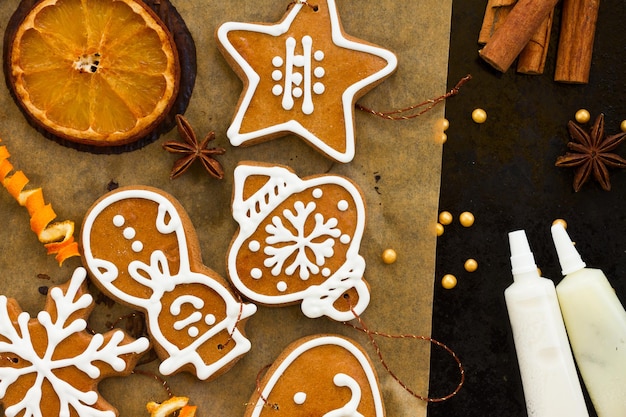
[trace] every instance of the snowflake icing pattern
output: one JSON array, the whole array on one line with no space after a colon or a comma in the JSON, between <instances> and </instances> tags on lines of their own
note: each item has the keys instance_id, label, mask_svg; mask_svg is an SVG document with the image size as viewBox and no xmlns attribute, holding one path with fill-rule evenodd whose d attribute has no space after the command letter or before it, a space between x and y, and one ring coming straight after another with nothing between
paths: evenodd
<instances>
[{"instance_id":1,"label":"snowflake icing pattern","mask_svg":"<svg viewBox=\"0 0 626 417\"><path fill-rule=\"evenodd\" d=\"M48 395L43 395L44 386L52 387L58 399L58 417L69 417L72 409L81 417L114 417L116 413L113 408L104 401L95 390L96 383L105 377L129 373L128 369L135 364L141 354L149 348L149 341L144 338L134 340L121 331L110 331L103 335L86 333L87 319L93 305L93 297L86 292L83 284L86 277L86 270L78 267L67 285L52 288L49 292L45 310L40 312L36 319L31 319L27 312L21 312L15 301L0 295L0 402L4 404L6 417L13 417L21 413L24 417L48 417L42 410L44 404L55 400ZM62 357L60 345L69 345L81 352L74 356ZM24 380L32 380L32 386L24 386ZM66 380L61 376L70 377Z\"/></svg>"},{"instance_id":2,"label":"snowflake icing pattern","mask_svg":"<svg viewBox=\"0 0 626 417\"><path fill-rule=\"evenodd\" d=\"M310 202L305 206L303 202L299 201L294 204L295 213L289 209L283 210L283 216L291 225L285 225L280 216L273 216L271 224L266 226L266 231L269 235L266 239L267 245L263 251L268 257L263 264L270 269L273 275L278 276L283 269L286 275L291 276L299 269L299 277L303 280L307 280L311 274L317 274L325 263L326 258L333 257L335 240L341 235L341 231L337 228L338 220L332 217L326 221L321 213L315 213L313 218L315 223L312 231L307 234L305 228L308 218L314 213L316 206L315 202ZM296 253L294 261L285 268L285 262ZM313 254L314 262L309 257L308 250Z\"/></svg>"}]
</instances>

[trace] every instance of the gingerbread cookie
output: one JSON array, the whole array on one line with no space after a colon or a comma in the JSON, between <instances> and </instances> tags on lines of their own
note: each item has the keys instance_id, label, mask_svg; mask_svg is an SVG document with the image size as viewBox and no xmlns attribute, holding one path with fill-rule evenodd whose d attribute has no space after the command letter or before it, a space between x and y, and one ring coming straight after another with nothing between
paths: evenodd
<instances>
[{"instance_id":1,"label":"gingerbread cookie","mask_svg":"<svg viewBox=\"0 0 626 417\"><path fill-rule=\"evenodd\" d=\"M344 33L334 0L327 0L309 4L304 1L295 1L281 21L275 24L227 22L219 27L216 34L219 49L244 83L244 89L239 101L237 110L227 134L233 146L248 145L293 133L330 158L345 164L353 159L355 151L355 134L354 105L357 100L392 74L397 67L397 58L392 52Z\"/></svg>"},{"instance_id":2,"label":"gingerbread cookie","mask_svg":"<svg viewBox=\"0 0 626 417\"><path fill-rule=\"evenodd\" d=\"M239 223L239 229L231 243L228 256L228 274L235 287L246 297L255 302L268 306L282 306L301 302L301 309L306 316L312 318L327 316L340 322L355 318L350 306L360 315L370 302L369 287L363 279L365 261L359 251L365 225L365 205L358 187L347 178L335 175L322 175L301 179L286 167L242 162L235 170L232 209L234 219Z\"/></svg>"},{"instance_id":3,"label":"gingerbread cookie","mask_svg":"<svg viewBox=\"0 0 626 417\"><path fill-rule=\"evenodd\" d=\"M288 346L270 368L260 382L258 390L252 395L245 413L245 417L273 416L278 414L293 417L303 416L348 417L385 417L385 412L379 382L373 366L365 351L353 341L345 337L332 335L318 335L301 339Z\"/></svg>"},{"instance_id":4,"label":"gingerbread cookie","mask_svg":"<svg viewBox=\"0 0 626 417\"><path fill-rule=\"evenodd\" d=\"M168 375L183 371L193 372L201 380L217 377L228 369L250 349L250 343L243 333L246 319L256 312L256 305L241 303L227 286L225 280L202 263L198 240L190 220L181 205L171 196L157 189L146 187L124 187L109 193L100 199L89 209L82 227L82 242L83 260L95 284L106 294L117 301L145 312L149 331L157 354L162 361L159 369L162 374Z\"/></svg>"},{"instance_id":5,"label":"gingerbread cookie","mask_svg":"<svg viewBox=\"0 0 626 417\"><path fill-rule=\"evenodd\" d=\"M101 417L118 415L117 410L98 393L98 383L105 378L130 374L142 353L149 349L150 344L147 338L133 339L121 330L113 330L103 334L93 334L86 331L88 317L94 305L92 296L86 292L86 271L82 268L77 268L68 283L49 289L44 310L34 319L20 309L17 301L0 295L0 402L4 407L6 417L23 416L57 417L62 416Z\"/></svg>"}]
</instances>

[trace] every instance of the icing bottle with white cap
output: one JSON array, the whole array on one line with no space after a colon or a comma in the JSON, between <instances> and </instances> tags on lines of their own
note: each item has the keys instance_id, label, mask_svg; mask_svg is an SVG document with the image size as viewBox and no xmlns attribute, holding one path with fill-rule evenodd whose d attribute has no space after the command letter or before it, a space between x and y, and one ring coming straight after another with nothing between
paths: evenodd
<instances>
[{"instance_id":1,"label":"icing bottle with white cap","mask_svg":"<svg viewBox=\"0 0 626 417\"><path fill-rule=\"evenodd\" d=\"M561 314L553 281L540 276L523 229L509 233L512 271L514 282L504 292L519 364L528 417L589 417Z\"/></svg>"},{"instance_id":2,"label":"icing bottle with white cap","mask_svg":"<svg viewBox=\"0 0 626 417\"><path fill-rule=\"evenodd\" d=\"M598 269L587 268L562 224L554 224L551 230L561 266L564 278L556 287L558 298L568 335L575 359L592 402L599 417L626 417L626 312L624 308L603 272Z\"/></svg>"}]
</instances>

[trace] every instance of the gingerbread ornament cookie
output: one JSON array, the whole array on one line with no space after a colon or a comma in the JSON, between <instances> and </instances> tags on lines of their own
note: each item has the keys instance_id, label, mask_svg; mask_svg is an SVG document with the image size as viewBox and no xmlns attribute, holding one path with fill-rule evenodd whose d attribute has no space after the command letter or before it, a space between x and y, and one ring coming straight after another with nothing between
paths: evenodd
<instances>
[{"instance_id":1,"label":"gingerbread ornament cookie","mask_svg":"<svg viewBox=\"0 0 626 417\"><path fill-rule=\"evenodd\" d=\"M105 378L130 374L141 354L149 349L150 343L146 338L134 339L121 330L113 330L103 334L86 332L87 319L94 305L93 297L86 292L86 271L82 268L77 268L68 283L51 288L48 293L44 310L34 319L20 309L17 301L0 295L0 402L4 407L4 415L8 417L20 416L63 417L75 416L84 417L112 417L118 415L117 410L97 392L98 383Z\"/></svg>"},{"instance_id":2,"label":"gingerbread ornament cookie","mask_svg":"<svg viewBox=\"0 0 626 417\"><path fill-rule=\"evenodd\" d=\"M353 341L345 337L333 335L317 335L301 339L288 346L270 368L260 382L258 390L252 395L244 417L261 417L279 415L294 417L316 416L329 417L384 417L385 413L383 401L377 376L373 366L365 351Z\"/></svg>"},{"instance_id":3,"label":"gingerbread ornament cookie","mask_svg":"<svg viewBox=\"0 0 626 417\"><path fill-rule=\"evenodd\" d=\"M301 179L287 167L252 163L242 163L235 169L232 208L234 219L239 223L239 229L231 243L228 256L228 274L235 287L246 297L255 302L268 306L281 306L299 303L304 314L311 318L326 316L339 322L354 319L354 312L361 315L370 301L369 287L363 278L366 262L359 252L365 225L365 206L359 188L347 178L335 175L322 175ZM350 304L343 298L350 297Z\"/></svg>"},{"instance_id":4,"label":"gingerbread ornament cookie","mask_svg":"<svg viewBox=\"0 0 626 417\"><path fill-rule=\"evenodd\" d=\"M228 22L220 26L216 33L218 47L245 85L234 117L227 134L233 146L249 145L293 133L302 138L310 145L335 161L346 163L353 159L355 152L355 134L354 105L357 100L391 75L397 67L397 58L392 52L346 34L343 30L334 0L321 0L313 5L303 1L294 2L280 22L273 24Z\"/></svg>"},{"instance_id":5,"label":"gingerbread ornament cookie","mask_svg":"<svg viewBox=\"0 0 626 417\"><path fill-rule=\"evenodd\" d=\"M83 261L96 285L109 296L121 303L144 311L156 353L162 361L158 370L165 375L186 371L193 373L201 380L213 379L227 370L250 349L250 343L244 334L245 320L256 312L256 305L240 302L229 288L225 280L202 263L198 240L190 221L181 205L170 195L151 187L123 187L107 194L97 201L88 212L82 227L82 241Z\"/></svg>"}]
</instances>

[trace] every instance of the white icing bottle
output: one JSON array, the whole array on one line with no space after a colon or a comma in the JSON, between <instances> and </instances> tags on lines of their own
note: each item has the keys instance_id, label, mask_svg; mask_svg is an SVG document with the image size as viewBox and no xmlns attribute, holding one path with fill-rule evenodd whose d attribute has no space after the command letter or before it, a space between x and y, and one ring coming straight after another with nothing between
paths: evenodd
<instances>
[{"instance_id":1,"label":"white icing bottle","mask_svg":"<svg viewBox=\"0 0 626 417\"><path fill-rule=\"evenodd\" d=\"M540 276L523 229L509 233L512 271L514 282L504 292L519 364L528 417L589 417L560 310L554 284L551 280Z\"/></svg>"},{"instance_id":2,"label":"white icing bottle","mask_svg":"<svg viewBox=\"0 0 626 417\"><path fill-rule=\"evenodd\" d=\"M599 417L626 417L626 312L602 270L587 268L562 225L558 224L551 229L564 278L556 287L559 302L574 355L585 385Z\"/></svg>"}]
</instances>

